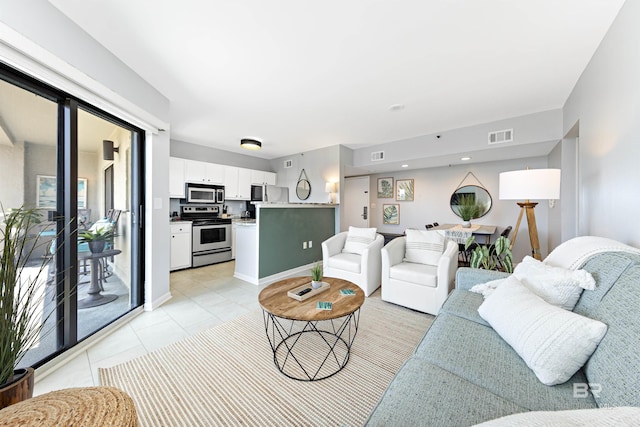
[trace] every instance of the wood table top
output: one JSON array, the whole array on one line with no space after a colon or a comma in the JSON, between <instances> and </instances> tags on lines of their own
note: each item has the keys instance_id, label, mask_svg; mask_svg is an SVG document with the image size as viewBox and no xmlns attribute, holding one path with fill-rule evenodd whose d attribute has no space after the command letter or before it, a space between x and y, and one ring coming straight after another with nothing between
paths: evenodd
<instances>
[{"instance_id":1,"label":"wood table top","mask_svg":"<svg viewBox=\"0 0 640 427\"><path fill-rule=\"evenodd\" d=\"M323 277L322 281L331 284L329 289L302 301L295 300L287 295L287 291L306 284L310 285L311 279L308 275L286 279L276 282L268 286L261 291L258 298L260 305L268 312L278 317L295 320L307 321L328 320L346 316L356 311L362 306L365 296L361 288L351 282L341 279L329 277ZM332 310L322 310L315 308L318 301L332 302L333 306ZM346 296L340 294L340 289L352 289L356 295Z\"/></svg>"}]
</instances>

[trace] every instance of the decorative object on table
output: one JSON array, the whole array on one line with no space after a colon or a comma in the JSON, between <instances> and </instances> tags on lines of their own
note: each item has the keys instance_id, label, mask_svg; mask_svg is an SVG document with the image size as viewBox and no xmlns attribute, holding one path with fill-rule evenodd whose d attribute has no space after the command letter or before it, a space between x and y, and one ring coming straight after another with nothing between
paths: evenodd
<instances>
[{"instance_id":1,"label":"decorative object on table","mask_svg":"<svg viewBox=\"0 0 640 427\"><path fill-rule=\"evenodd\" d=\"M399 214L400 204L383 204L383 224L392 224L397 225L400 223L399 218Z\"/></svg>"},{"instance_id":2,"label":"decorative object on table","mask_svg":"<svg viewBox=\"0 0 640 427\"><path fill-rule=\"evenodd\" d=\"M311 274L312 280L311 285L313 289L317 289L321 287L322 285L323 270L321 262L317 262L311 269Z\"/></svg>"},{"instance_id":3,"label":"decorative object on table","mask_svg":"<svg viewBox=\"0 0 640 427\"><path fill-rule=\"evenodd\" d=\"M57 180L55 176L51 176L37 175L37 185L36 204L37 208L50 209L55 209L56 207ZM87 178L78 178L78 187L77 198L78 201L77 208L87 208Z\"/></svg>"},{"instance_id":4,"label":"decorative object on table","mask_svg":"<svg viewBox=\"0 0 640 427\"><path fill-rule=\"evenodd\" d=\"M322 283L321 287L314 289L311 287L309 283L295 288L288 291L287 294L289 297L295 299L299 301L303 301L329 289L330 289L330 284L326 282L320 282Z\"/></svg>"},{"instance_id":5,"label":"decorative object on table","mask_svg":"<svg viewBox=\"0 0 640 427\"><path fill-rule=\"evenodd\" d=\"M396 180L396 201L414 201L414 179L403 179L401 180Z\"/></svg>"},{"instance_id":6,"label":"decorative object on table","mask_svg":"<svg viewBox=\"0 0 640 427\"><path fill-rule=\"evenodd\" d=\"M332 310L332 302L318 301L316 305L316 308L320 310Z\"/></svg>"},{"instance_id":7,"label":"decorative object on table","mask_svg":"<svg viewBox=\"0 0 640 427\"><path fill-rule=\"evenodd\" d=\"M473 235L467 239L465 246L465 250L470 252L470 267L475 268L479 268L489 270L499 270L509 273L513 273L513 258L509 238L502 236L498 237L493 245L480 245L475 242L475 238Z\"/></svg>"},{"instance_id":8,"label":"decorative object on table","mask_svg":"<svg viewBox=\"0 0 640 427\"><path fill-rule=\"evenodd\" d=\"M346 296L351 296L355 295L355 291L352 289L341 289L340 291L341 295Z\"/></svg>"},{"instance_id":9,"label":"decorative object on table","mask_svg":"<svg viewBox=\"0 0 640 427\"><path fill-rule=\"evenodd\" d=\"M377 183L377 198L394 198L394 177L385 177L383 178L378 178Z\"/></svg>"},{"instance_id":10,"label":"decorative object on table","mask_svg":"<svg viewBox=\"0 0 640 427\"><path fill-rule=\"evenodd\" d=\"M561 173L560 169L528 169L524 170L514 171L500 173L499 178L499 198L502 200L526 200L522 202L516 204L521 207L511 243L510 249L512 249L515 242L523 214L526 212L529 234L533 258L541 260L540 246L535 218L534 208L538 203L529 200L555 200L560 198L560 191Z\"/></svg>"},{"instance_id":11,"label":"decorative object on table","mask_svg":"<svg viewBox=\"0 0 640 427\"><path fill-rule=\"evenodd\" d=\"M492 206L492 198L488 191L472 172L468 172L452 194L450 200L450 208L456 215L462 218L459 208L461 204L461 198L465 197L473 199L473 203L478 208L473 217L466 221L473 219L480 218L487 214L490 210ZM465 182L470 178L474 178L477 184L469 184Z\"/></svg>"},{"instance_id":12,"label":"decorative object on table","mask_svg":"<svg viewBox=\"0 0 640 427\"><path fill-rule=\"evenodd\" d=\"M333 182L326 182L325 187L325 192L329 193L329 197L328 202L332 204L336 204L336 197L337 187L337 183Z\"/></svg>"},{"instance_id":13,"label":"decorative object on table","mask_svg":"<svg viewBox=\"0 0 640 427\"><path fill-rule=\"evenodd\" d=\"M296 187L296 193L297 197L301 200L305 200L309 198L311 191L311 186L305 171L306 170L302 169Z\"/></svg>"},{"instance_id":14,"label":"decorative object on table","mask_svg":"<svg viewBox=\"0 0 640 427\"><path fill-rule=\"evenodd\" d=\"M107 242L112 240L115 236L115 233L112 226L108 225L104 225L104 226L82 232L78 234L78 243L87 243L91 252L94 253L100 253L104 251Z\"/></svg>"},{"instance_id":15,"label":"decorative object on table","mask_svg":"<svg viewBox=\"0 0 640 427\"><path fill-rule=\"evenodd\" d=\"M463 221L462 226L465 228L469 228L471 225L470 220L477 218L480 210L479 206L476 202L475 194L456 194L456 202L455 206L457 210L457 214L460 216Z\"/></svg>"},{"instance_id":16,"label":"decorative object on table","mask_svg":"<svg viewBox=\"0 0 640 427\"><path fill-rule=\"evenodd\" d=\"M7 406L32 397L33 391L34 369L16 369L19 363L28 350L37 344L45 335L53 330L54 325L45 327L51 315L56 314L55 306L47 313L41 308L45 306L45 296L52 296L43 291L47 278L48 265L55 257L40 258L36 261L30 259L35 252L49 242L40 242L39 238L45 230L40 222L41 211L37 209L18 208L6 211L0 204L2 219L0 231L0 409ZM57 283L54 283L51 289L57 289Z\"/></svg>"}]
</instances>

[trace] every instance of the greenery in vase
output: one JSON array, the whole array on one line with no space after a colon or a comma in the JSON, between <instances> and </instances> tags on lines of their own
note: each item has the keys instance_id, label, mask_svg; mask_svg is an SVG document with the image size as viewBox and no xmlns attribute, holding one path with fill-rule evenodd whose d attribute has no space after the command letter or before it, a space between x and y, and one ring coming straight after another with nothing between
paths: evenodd
<instances>
[{"instance_id":1,"label":"greenery in vase","mask_svg":"<svg viewBox=\"0 0 640 427\"><path fill-rule=\"evenodd\" d=\"M508 273L513 273L513 256L510 247L510 242L508 238L500 236L493 245L486 246L477 244L473 235L467 239L465 246L465 250L471 249L470 258L470 267L491 270L501 270Z\"/></svg>"},{"instance_id":2,"label":"greenery in vase","mask_svg":"<svg viewBox=\"0 0 640 427\"><path fill-rule=\"evenodd\" d=\"M460 194L457 199L458 203L457 206L458 212L463 221L469 221L479 216L481 206L475 203L475 195L471 194Z\"/></svg>"},{"instance_id":3,"label":"greenery in vase","mask_svg":"<svg viewBox=\"0 0 640 427\"><path fill-rule=\"evenodd\" d=\"M321 262L317 262L311 269L311 276L313 281L321 281L323 276L323 271Z\"/></svg>"},{"instance_id":4,"label":"greenery in vase","mask_svg":"<svg viewBox=\"0 0 640 427\"><path fill-rule=\"evenodd\" d=\"M82 243L86 242L99 241L104 240L104 241L112 239L116 235L111 226L106 226L104 227L100 227L95 230L89 230L82 232L78 234L78 241Z\"/></svg>"},{"instance_id":5,"label":"greenery in vase","mask_svg":"<svg viewBox=\"0 0 640 427\"><path fill-rule=\"evenodd\" d=\"M0 227L0 386L13 378L14 370L28 350L38 342L44 335L52 330L52 326L45 327L50 316L55 313L55 306L47 313L42 312L45 305L45 285L47 266L53 257L44 257L36 262L29 258L39 249L48 243L38 241L42 229L39 210L22 208L5 211L0 204L0 213L2 217Z\"/></svg>"}]
</instances>

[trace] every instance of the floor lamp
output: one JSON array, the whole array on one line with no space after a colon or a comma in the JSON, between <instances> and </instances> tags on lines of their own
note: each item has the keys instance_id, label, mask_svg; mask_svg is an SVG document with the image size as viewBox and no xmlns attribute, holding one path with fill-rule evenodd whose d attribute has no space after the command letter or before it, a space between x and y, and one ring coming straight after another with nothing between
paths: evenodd
<instances>
[{"instance_id":1,"label":"floor lamp","mask_svg":"<svg viewBox=\"0 0 640 427\"><path fill-rule=\"evenodd\" d=\"M560 181L561 173L560 169L527 169L525 170L513 171L500 173L499 180L499 198L502 200L524 200L524 202L518 202L517 205L521 208L516 225L511 243L511 250L513 247L523 215L525 212L526 214L532 251L532 255L536 260L541 260L540 247L535 217L534 208L539 203L530 200L540 200L559 199L560 193Z\"/></svg>"}]
</instances>

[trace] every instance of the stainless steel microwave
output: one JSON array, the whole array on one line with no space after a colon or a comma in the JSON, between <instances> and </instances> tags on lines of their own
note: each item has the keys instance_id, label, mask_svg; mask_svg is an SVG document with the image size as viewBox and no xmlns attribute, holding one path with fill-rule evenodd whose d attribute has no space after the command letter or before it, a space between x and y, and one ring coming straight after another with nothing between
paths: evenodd
<instances>
[{"instance_id":1,"label":"stainless steel microwave","mask_svg":"<svg viewBox=\"0 0 640 427\"><path fill-rule=\"evenodd\" d=\"M220 204L224 203L225 197L224 186L190 183L186 183L186 202L191 203Z\"/></svg>"}]
</instances>

